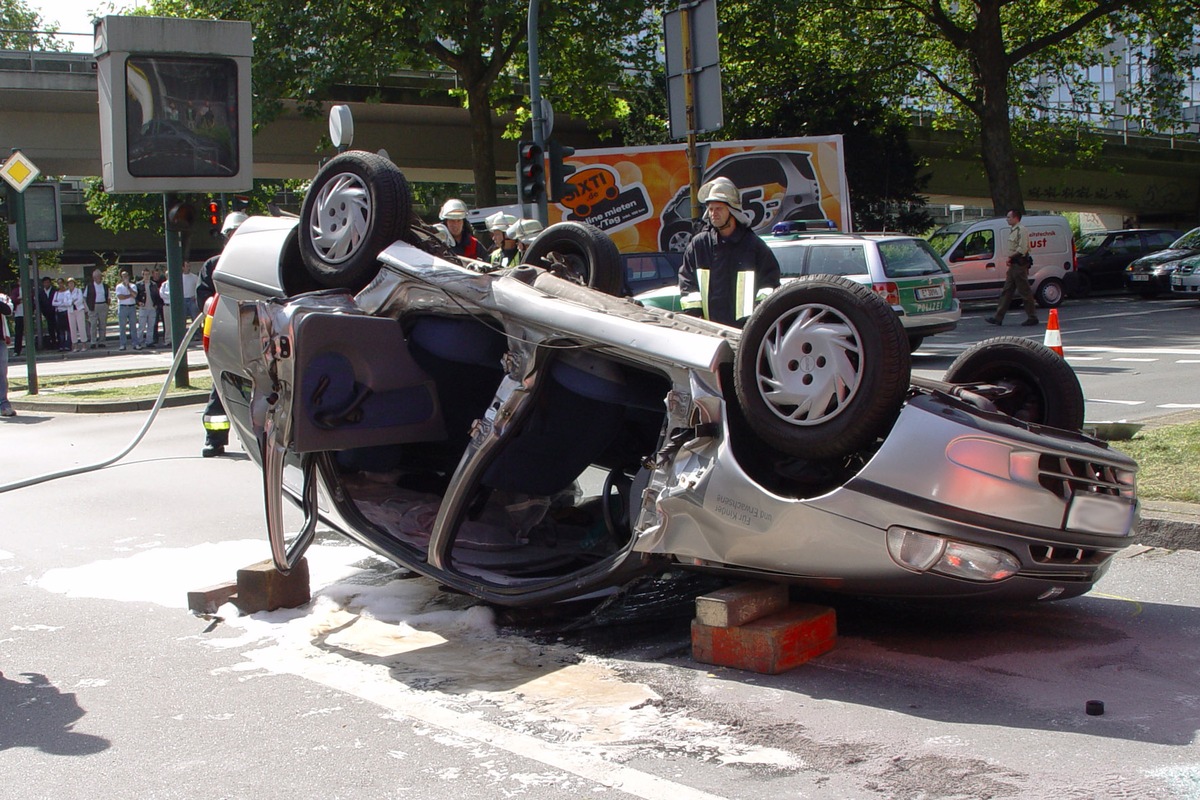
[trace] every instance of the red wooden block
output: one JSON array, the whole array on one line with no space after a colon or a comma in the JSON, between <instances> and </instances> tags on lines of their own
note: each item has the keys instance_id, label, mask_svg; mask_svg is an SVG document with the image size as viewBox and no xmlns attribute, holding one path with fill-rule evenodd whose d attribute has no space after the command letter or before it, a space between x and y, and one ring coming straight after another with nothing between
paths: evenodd
<instances>
[{"instance_id":1,"label":"red wooden block","mask_svg":"<svg viewBox=\"0 0 1200 800\"><path fill-rule=\"evenodd\" d=\"M692 622L693 658L699 662L748 670L765 674L776 674L788 670L832 649L836 641L836 612L831 608L807 604L796 604L783 611L759 619L741 626L723 628L706 625L698 621Z\"/></svg>"}]
</instances>

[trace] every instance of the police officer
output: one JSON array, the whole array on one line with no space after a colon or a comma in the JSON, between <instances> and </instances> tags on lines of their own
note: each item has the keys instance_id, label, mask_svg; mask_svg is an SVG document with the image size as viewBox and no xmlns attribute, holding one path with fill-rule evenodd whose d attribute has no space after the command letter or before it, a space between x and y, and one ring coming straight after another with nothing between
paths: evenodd
<instances>
[{"instance_id":1,"label":"police officer","mask_svg":"<svg viewBox=\"0 0 1200 800\"><path fill-rule=\"evenodd\" d=\"M736 325L750 315L755 304L780 285L780 268L774 253L737 215L741 212L740 192L728 178L719 177L700 187L699 200L705 207L706 226L693 237L686 248L679 278L682 310L686 313L729 325Z\"/></svg>"},{"instance_id":2,"label":"police officer","mask_svg":"<svg viewBox=\"0 0 1200 800\"><path fill-rule=\"evenodd\" d=\"M214 383L202 417L202 423L205 430L205 441L202 451L202 457L207 458L223 455L228 442L230 423ZM207 301L215 294L213 274L220 256L213 256L206 261L200 271L196 294L199 307L202 311L206 310ZM222 226L221 233L227 243L239 226L249 218L245 213L236 211L227 215Z\"/></svg>"}]
</instances>

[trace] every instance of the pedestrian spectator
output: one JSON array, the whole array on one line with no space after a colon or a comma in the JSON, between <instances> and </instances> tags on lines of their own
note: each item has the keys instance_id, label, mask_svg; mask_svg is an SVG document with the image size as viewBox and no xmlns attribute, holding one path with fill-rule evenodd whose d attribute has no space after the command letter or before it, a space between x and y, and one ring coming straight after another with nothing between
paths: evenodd
<instances>
[{"instance_id":1,"label":"pedestrian spectator","mask_svg":"<svg viewBox=\"0 0 1200 800\"><path fill-rule=\"evenodd\" d=\"M0 293L0 417L15 417L16 413L9 400L7 375L8 361L8 345L11 341L9 324L13 311L11 298L7 294Z\"/></svg>"},{"instance_id":2,"label":"pedestrian spectator","mask_svg":"<svg viewBox=\"0 0 1200 800\"><path fill-rule=\"evenodd\" d=\"M78 287L75 279L71 276L67 281L67 289L70 299L68 310L68 328L70 336L72 351L82 351L86 349L86 305L83 291Z\"/></svg>"},{"instance_id":3,"label":"pedestrian spectator","mask_svg":"<svg viewBox=\"0 0 1200 800\"><path fill-rule=\"evenodd\" d=\"M136 288L131 282L130 273L126 270L121 270L120 279L113 292L117 301L118 313L119 350L124 352L127 348L127 342L135 350L141 350L138 340L136 310Z\"/></svg>"},{"instance_id":4,"label":"pedestrian spectator","mask_svg":"<svg viewBox=\"0 0 1200 800\"><path fill-rule=\"evenodd\" d=\"M170 327L171 304L170 295L169 281L165 279L159 283L159 294L162 301L163 327L163 342L169 348L173 346Z\"/></svg>"},{"instance_id":5,"label":"pedestrian spectator","mask_svg":"<svg viewBox=\"0 0 1200 800\"><path fill-rule=\"evenodd\" d=\"M774 253L738 216L741 212L740 192L728 178L719 177L700 187L699 200L705 207L706 226L688 242L679 276L682 309L686 313L729 325L737 325L752 313L753 305L780 285L780 268Z\"/></svg>"},{"instance_id":6,"label":"pedestrian spectator","mask_svg":"<svg viewBox=\"0 0 1200 800\"><path fill-rule=\"evenodd\" d=\"M21 287L19 281L13 285L10 295L10 301L13 311L12 317L13 323L14 355L18 357L22 355L24 347L24 332L25 324Z\"/></svg>"},{"instance_id":7,"label":"pedestrian spectator","mask_svg":"<svg viewBox=\"0 0 1200 800\"><path fill-rule=\"evenodd\" d=\"M534 219L521 219L509 226L505 233L505 237L516 242L518 252L518 256L515 263L521 263L528 248L542 231L543 227L539 221Z\"/></svg>"},{"instance_id":8,"label":"pedestrian spectator","mask_svg":"<svg viewBox=\"0 0 1200 800\"><path fill-rule=\"evenodd\" d=\"M1030 250L1027 230L1021 223L1023 214L1014 208L1006 213L1006 220L1010 226L1006 241L1007 267L1005 281L996 311L993 316L985 318L986 322L993 325L1001 325L1015 293L1021 297L1027 317L1022 326L1035 326L1040 324L1036 310L1036 304L1028 275L1032 260L1029 255Z\"/></svg>"},{"instance_id":9,"label":"pedestrian spectator","mask_svg":"<svg viewBox=\"0 0 1200 800\"><path fill-rule=\"evenodd\" d=\"M492 236L494 248L489 259L494 269L499 269L514 266L519 262L519 255L517 242L507 236L506 230L519 220L515 217L502 212L497 212L486 219L485 223Z\"/></svg>"},{"instance_id":10,"label":"pedestrian spectator","mask_svg":"<svg viewBox=\"0 0 1200 800\"><path fill-rule=\"evenodd\" d=\"M57 347L58 334L55 310L53 301L56 291L51 278L47 276L41 279L41 286L38 291L37 305L45 323L42 349L46 351L52 350Z\"/></svg>"},{"instance_id":11,"label":"pedestrian spectator","mask_svg":"<svg viewBox=\"0 0 1200 800\"><path fill-rule=\"evenodd\" d=\"M202 450L202 457L207 458L223 455L228 442L230 423L214 382L208 402L204 410L202 420L205 431L205 441ZM196 298L205 305L215 293L213 274L219 260L219 256L213 256L205 262L200 271ZM222 233L227 243L248 216L241 212L232 212L226 218L222 226Z\"/></svg>"},{"instance_id":12,"label":"pedestrian spectator","mask_svg":"<svg viewBox=\"0 0 1200 800\"><path fill-rule=\"evenodd\" d=\"M143 268L142 273L142 279L136 285L136 296L137 318L140 345L145 348L153 348L156 330L156 309L162 303L158 285L154 283L150 268Z\"/></svg>"},{"instance_id":13,"label":"pedestrian spectator","mask_svg":"<svg viewBox=\"0 0 1200 800\"><path fill-rule=\"evenodd\" d=\"M166 278L160 267L156 266L152 271L152 280L160 288L160 301L156 306L155 339L156 344L162 344L166 343L166 326L164 315L163 303L161 301L161 288L165 284Z\"/></svg>"},{"instance_id":14,"label":"pedestrian spectator","mask_svg":"<svg viewBox=\"0 0 1200 800\"><path fill-rule=\"evenodd\" d=\"M103 281L103 271L98 268L92 271L92 279L84 290L85 302L89 316L89 347L94 348L106 348L107 324L109 311L110 295L109 289Z\"/></svg>"},{"instance_id":15,"label":"pedestrian spectator","mask_svg":"<svg viewBox=\"0 0 1200 800\"><path fill-rule=\"evenodd\" d=\"M72 350L69 316L72 300L65 279L59 278L53 300L57 333L57 348L60 352Z\"/></svg>"},{"instance_id":16,"label":"pedestrian spectator","mask_svg":"<svg viewBox=\"0 0 1200 800\"><path fill-rule=\"evenodd\" d=\"M439 216L449 231L455 242L452 250L458 255L477 260L487 260L488 248L472 234L471 227L467 221L468 209L465 203L459 199L450 199L445 202L440 211Z\"/></svg>"},{"instance_id":17,"label":"pedestrian spectator","mask_svg":"<svg viewBox=\"0 0 1200 800\"><path fill-rule=\"evenodd\" d=\"M185 314L186 320L189 324L199 316L200 310L197 300L197 288L199 279L197 275L191 271L190 263L184 262L181 275L182 288L185 306Z\"/></svg>"}]
</instances>

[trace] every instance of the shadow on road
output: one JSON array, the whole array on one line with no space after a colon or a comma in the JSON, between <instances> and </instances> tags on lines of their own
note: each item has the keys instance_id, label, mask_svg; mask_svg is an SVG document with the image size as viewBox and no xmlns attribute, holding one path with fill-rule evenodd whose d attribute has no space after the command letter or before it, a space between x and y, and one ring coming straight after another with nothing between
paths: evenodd
<instances>
[{"instance_id":1,"label":"shadow on road","mask_svg":"<svg viewBox=\"0 0 1200 800\"><path fill-rule=\"evenodd\" d=\"M12 680L0 673L0 750L18 747L30 747L53 755L76 756L94 754L108 749L112 744L102 737L74 732L71 727L86 714L73 693L63 693L40 673L22 673L23 681Z\"/></svg>"}]
</instances>

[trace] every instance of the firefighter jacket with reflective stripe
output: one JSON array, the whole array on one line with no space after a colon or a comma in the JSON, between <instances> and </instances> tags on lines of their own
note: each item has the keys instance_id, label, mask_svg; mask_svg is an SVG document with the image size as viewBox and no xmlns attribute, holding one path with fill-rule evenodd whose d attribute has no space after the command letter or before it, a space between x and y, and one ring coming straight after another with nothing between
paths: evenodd
<instances>
[{"instance_id":1,"label":"firefighter jacket with reflective stripe","mask_svg":"<svg viewBox=\"0 0 1200 800\"><path fill-rule=\"evenodd\" d=\"M774 253L756 234L739 221L729 238L722 238L711 225L704 227L689 243L679 275L679 286L685 311L689 305L688 295L699 295L705 318L730 325L751 314L757 295L765 290L777 288L780 283L780 268Z\"/></svg>"}]
</instances>

